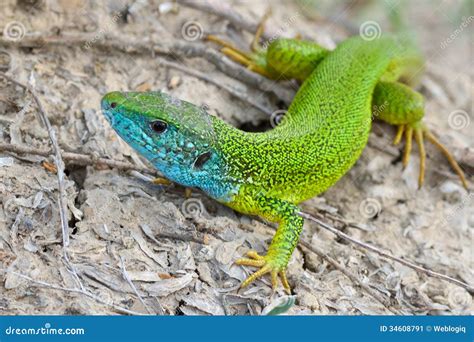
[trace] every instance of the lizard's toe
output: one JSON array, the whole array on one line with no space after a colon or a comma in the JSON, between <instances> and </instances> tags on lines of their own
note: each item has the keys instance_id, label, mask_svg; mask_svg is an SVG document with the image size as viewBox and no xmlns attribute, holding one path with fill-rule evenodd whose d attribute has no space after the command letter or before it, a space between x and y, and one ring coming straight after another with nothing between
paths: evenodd
<instances>
[{"instance_id":1,"label":"lizard's toe","mask_svg":"<svg viewBox=\"0 0 474 342\"><path fill-rule=\"evenodd\" d=\"M277 258L266 255L267 256L262 256L254 251L250 251L246 253L249 258L244 258L238 259L235 263L239 265L256 267L261 268L255 272L242 282L241 288L245 288L254 281L259 278L269 273L271 277L271 281L273 290L277 289L278 283L278 277L279 277L286 292L290 294L291 290L286 275L286 267L279 262Z\"/></svg>"},{"instance_id":2,"label":"lizard's toe","mask_svg":"<svg viewBox=\"0 0 474 342\"><path fill-rule=\"evenodd\" d=\"M408 164L412 148L412 138L414 137L417 145L420 157L420 167L418 180L419 188L421 188L424 182L425 171L426 167L426 153L424 143L425 136L437 149L441 151L459 177L464 187L467 189L467 184L464 173L452 155L445 146L441 144L421 121L398 126L398 130L393 144L397 144L401 141L403 134L405 138L405 147L403 153L402 163L405 168Z\"/></svg>"},{"instance_id":3,"label":"lizard's toe","mask_svg":"<svg viewBox=\"0 0 474 342\"><path fill-rule=\"evenodd\" d=\"M285 290L288 294L291 294L291 288L288 281L286 274L286 269L281 271L280 270L279 274L282 284Z\"/></svg>"},{"instance_id":4,"label":"lizard's toe","mask_svg":"<svg viewBox=\"0 0 474 342\"><path fill-rule=\"evenodd\" d=\"M266 262L263 256L259 255L256 251L251 250L245 254L249 257L247 258L241 258L235 261L236 264L239 265L245 266L260 267L264 266Z\"/></svg>"}]
</instances>

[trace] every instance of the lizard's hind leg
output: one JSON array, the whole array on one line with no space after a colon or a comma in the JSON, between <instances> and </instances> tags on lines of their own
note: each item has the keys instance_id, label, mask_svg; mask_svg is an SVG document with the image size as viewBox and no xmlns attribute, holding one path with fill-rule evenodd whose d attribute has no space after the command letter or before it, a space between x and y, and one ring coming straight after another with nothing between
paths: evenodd
<instances>
[{"instance_id":1,"label":"lizard's hind leg","mask_svg":"<svg viewBox=\"0 0 474 342\"><path fill-rule=\"evenodd\" d=\"M403 167L407 166L409 161L412 145L412 141L414 136L420 155L420 167L418 180L419 188L424 184L426 154L424 144L425 136L444 155L453 169L459 177L464 187L467 189L467 183L463 172L459 165L446 147L439 142L436 138L422 122L424 114L424 101L422 95L403 84L396 82L379 82L375 87L372 104L374 117L382 120L399 127L393 143L398 145L404 134L406 142L402 160Z\"/></svg>"}]
</instances>

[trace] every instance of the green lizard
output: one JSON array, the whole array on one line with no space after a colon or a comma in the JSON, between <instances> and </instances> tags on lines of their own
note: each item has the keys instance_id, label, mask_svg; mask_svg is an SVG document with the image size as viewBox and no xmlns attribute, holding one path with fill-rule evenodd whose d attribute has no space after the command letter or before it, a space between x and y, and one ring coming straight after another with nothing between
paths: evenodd
<instances>
[{"instance_id":1,"label":"green lizard","mask_svg":"<svg viewBox=\"0 0 474 342\"><path fill-rule=\"evenodd\" d=\"M445 154L465 185L464 175L450 154L434 137L421 122L423 115L423 98L408 86L397 81L408 81L423 64L416 50L395 37L386 36L372 41L366 41L358 37L349 38L330 53L313 43L295 40L279 39L271 43L267 49L250 58L227 44L227 51L267 76L293 78L303 81L281 124L272 130L261 133L244 132L207 113L203 108L159 92L112 92L105 95L101 103L104 113L111 125L122 138L160 170L165 177L184 186L199 188L216 200L242 213L259 216L280 224L266 255L260 255L255 251L249 251L246 258L238 259L236 263L260 268L242 283L243 288L262 275L270 274L273 287L277 286L279 276L285 289L290 293L290 287L285 273L288 262L298 241L303 225L297 204L323 192L335 183L353 166L367 143L372 120L372 106L378 106L378 118L400 127L395 140L400 140L404 131L407 141L403 162L407 163L413 134L421 152L420 186L423 182L424 168L423 136L434 142Z\"/></svg>"}]
</instances>

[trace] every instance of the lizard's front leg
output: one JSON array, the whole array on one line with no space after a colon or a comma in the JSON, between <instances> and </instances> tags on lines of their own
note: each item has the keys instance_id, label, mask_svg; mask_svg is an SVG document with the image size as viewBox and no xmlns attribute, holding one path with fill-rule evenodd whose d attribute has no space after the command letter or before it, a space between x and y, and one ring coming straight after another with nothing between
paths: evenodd
<instances>
[{"instance_id":1,"label":"lizard's front leg","mask_svg":"<svg viewBox=\"0 0 474 342\"><path fill-rule=\"evenodd\" d=\"M274 290L277 285L279 276L286 291L291 294L291 290L286 277L286 269L291 256L297 244L303 225L303 218L298 215L299 208L293 204L279 199L260 196L256 202L259 211L259 215L271 221L279 223L279 226L266 255L262 256L253 250L247 253L248 258L237 259L236 264L257 267L261 268L251 275L242 283L241 288L245 287L258 278L268 273L271 275L272 286Z\"/></svg>"}]
</instances>

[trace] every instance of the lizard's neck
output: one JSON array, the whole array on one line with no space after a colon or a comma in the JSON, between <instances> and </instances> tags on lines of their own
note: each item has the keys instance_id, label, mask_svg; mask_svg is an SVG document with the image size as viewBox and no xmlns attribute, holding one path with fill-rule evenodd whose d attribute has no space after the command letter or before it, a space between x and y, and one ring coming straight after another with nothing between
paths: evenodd
<instances>
[{"instance_id":1,"label":"lizard's neck","mask_svg":"<svg viewBox=\"0 0 474 342\"><path fill-rule=\"evenodd\" d=\"M165 163L161 162L153 165L167 178L186 187L190 187L197 188L203 191L211 197L221 202L227 202L231 200L232 194L236 193L236 189L234 183L228 181L228 176L226 172L226 166L218 153L212 151L202 156L206 159L202 166L185 166L175 163Z\"/></svg>"}]
</instances>

